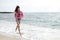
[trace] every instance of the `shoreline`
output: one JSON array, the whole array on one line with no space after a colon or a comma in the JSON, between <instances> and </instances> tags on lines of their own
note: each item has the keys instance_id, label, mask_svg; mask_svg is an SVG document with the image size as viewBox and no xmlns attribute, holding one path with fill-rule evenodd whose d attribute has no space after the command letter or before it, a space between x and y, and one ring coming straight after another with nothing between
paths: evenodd
<instances>
[{"instance_id":1,"label":"shoreline","mask_svg":"<svg viewBox=\"0 0 60 40\"><path fill-rule=\"evenodd\" d=\"M18 40L17 36L15 36L8 34L4 32L0 32L0 40Z\"/></svg>"},{"instance_id":2,"label":"shoreline","mask_svg":"<svg viewBox=\"0 0 60 40\"><path fill-rule=\"evenodd\" d=\"M21 24L21 33L23 33L22 36L24 40L26 39L29 40L60 40L60 29L53 29L41 27L34 26L26 24ZM10 34L18 36L16 35L18 34L13 31L15 31L15 27L16 25L15 24L17 23L9 22L4 20L0 20L0 29L1 27L0 32L5 32L9 34L10 32ZM2 33L4 37L5 34ZM4 24L5 24L5 25L4 26ZM2 25L3 25L3 26L2 27ZM8 25L8 26L7 27L7 25Z\"/></svg>"}]
</instances>

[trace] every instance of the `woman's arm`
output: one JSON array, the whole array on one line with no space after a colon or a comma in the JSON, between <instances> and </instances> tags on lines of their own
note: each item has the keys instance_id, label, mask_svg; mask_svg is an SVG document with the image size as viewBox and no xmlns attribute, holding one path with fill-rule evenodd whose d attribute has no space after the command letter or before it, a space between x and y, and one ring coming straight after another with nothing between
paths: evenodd
<instances>
[{"instance_id":1,"label":"woman's arm","mask_svg":"<svg viewBox=\"0 0 60 40\"><path fill-rule=\"evenodd\" d=\"M24 12L20 11L20 17L23 17L23 13Z\"/></svg>"}]
</instances>

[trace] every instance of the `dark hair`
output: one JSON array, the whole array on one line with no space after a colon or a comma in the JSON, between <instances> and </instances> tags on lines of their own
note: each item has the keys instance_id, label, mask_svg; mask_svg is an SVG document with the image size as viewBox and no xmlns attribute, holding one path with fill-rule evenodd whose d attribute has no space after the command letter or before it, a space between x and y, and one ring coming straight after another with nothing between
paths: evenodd
<instances>
[{"instance_id":1,"label":"dark hair","mask_svg":"<svg viewBox=\"0 0 60 40\"><path fill-rule=\"evenodd\" d=\"M15 12L18 12L18 8L19 8L21 7L17 6L16 5Z\"/></svg>"}]
</instances>

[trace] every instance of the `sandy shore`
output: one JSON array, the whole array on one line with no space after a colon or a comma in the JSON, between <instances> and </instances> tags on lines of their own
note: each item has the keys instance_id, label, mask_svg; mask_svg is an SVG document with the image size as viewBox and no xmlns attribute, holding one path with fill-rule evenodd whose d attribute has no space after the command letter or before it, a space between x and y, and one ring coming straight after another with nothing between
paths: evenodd
<instances>
[{"instance_id":1,"label":"sandy shore","mask_svg":"<svg viewBox=\"0 0 60 40\"><path fill-rule=\"evenodd\" d=\"M0 40L19 40L15 37L17 36L13 36L3 32L0 32Z\"/></svg>"}]
</instances>

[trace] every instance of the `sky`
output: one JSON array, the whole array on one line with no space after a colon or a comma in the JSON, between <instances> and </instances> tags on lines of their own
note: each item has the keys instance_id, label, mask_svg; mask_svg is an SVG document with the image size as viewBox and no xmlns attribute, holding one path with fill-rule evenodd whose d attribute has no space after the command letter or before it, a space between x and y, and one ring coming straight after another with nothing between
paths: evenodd
<instances>
[{"instance_id":1,"label":"sky","mask_svg":"<svg viewBox=\"0 0 60 40\"><path fill-rule=\"evenodd\" d=\"M7 11L11 12L9 11L13 12L14 11L16 6L19 5L21 9L21 11L26 12L60 12L60 0L0 0L0 10L1 12L6 11Z\"/></svg>"}]
</instances>

